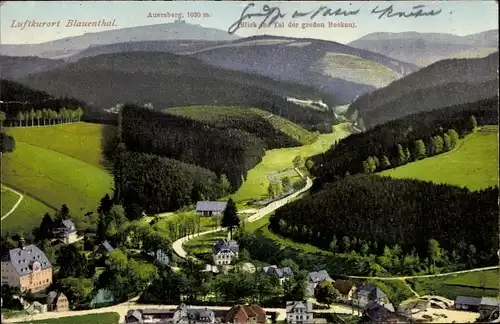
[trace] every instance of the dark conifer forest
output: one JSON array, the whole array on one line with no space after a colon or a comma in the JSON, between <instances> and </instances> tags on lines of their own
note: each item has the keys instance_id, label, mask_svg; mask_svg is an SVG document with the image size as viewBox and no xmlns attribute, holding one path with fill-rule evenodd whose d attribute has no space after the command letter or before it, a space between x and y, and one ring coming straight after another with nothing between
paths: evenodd
<instances>
[{"instance_id":1,"label":"dark conifer forest","mask_svg":"<svg viewBox=\"0 0 500 324\"><path fill-rule=\"evenodd\" d=\"M355 175L326 185L321 191L280 208L271 219L270 226L273 231L298 241L310 243L329 250L332 240L338 239L339 244L354 237L361 238L359 246L367 243L370 249L378 245L377 256L385 246L393 246L397 243L407 254L414 248L421 257L428 257L428 243L430 239L437 240L442 248L448 251L455 251L460 255L465 255L469 246L473 245L479 254L477 258L483 262L496 260L496 251L498 247L498 187L474 192L451 185L439 185L428 182L413 180L398 180L372 175ZM349 246L346 251L359 249L354 246Z\"/></svg>"},{"instance_id":2,"label":"dark conifer forest","mask_svg":"<svg viewBox=\"0 0 500 324\"><path fill-rule=\"evenodd\" d=\"M319 186L327 182L342 178L347 174L370 173L398 166L424 157L438 154L454 148L452 144L446 145L447 141L453 141L454 135L463 136L471 131L475 125L498 124L498 97L481 101L460 105L412 115L377 126L365 132L351 135L340 141L325 153L312 158L314 165L310 170L316 177L315 186ZM367 163L372 165L367 168ZM424 152L419 152L421 148Z\"/></svg>"},{"instance_id":3,"label":"dark conifer forest","mask_svg":"<svg viewBox=\"0 0 500 324\"><path fill-rule=\"evenodd\" d=\"M222 195L222 187L216 174L208 170L198 166L159 156L133 152L123 152L120 156L121 176L117 178L115 170L115 185L121 194L126 209L131 208L134 204L142 208L147 213L156 213L171 210L175 210L199 200L210 199L216 199Z\"/></svg>"},{"instance_id":4,"label":"dark conifer forest","mask_svg":"<svg viewBox=\"0 0 500 324\"><path fill-rule=\"evenodd\" d=\"M235 189L239 187L248 170L260 162L267 146L264 141L247 132L235 129L219 129L211 125L183 117L163 113L135 106L128 105L123 108L122 139L128 150L138 152L153 154L197 165L213 171L218 175L225 174Z\"/></svg>"}]
</instances>

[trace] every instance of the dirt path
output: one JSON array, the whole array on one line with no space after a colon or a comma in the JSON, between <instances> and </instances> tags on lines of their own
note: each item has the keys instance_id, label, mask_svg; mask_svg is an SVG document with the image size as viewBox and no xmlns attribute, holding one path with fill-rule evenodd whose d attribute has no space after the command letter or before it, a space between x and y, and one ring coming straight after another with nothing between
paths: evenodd
<instances>
[{"instance_id":1,"label":"dirt path","mask_svg":"<svg viewBox=\"0 0 500 324\"><path fill-rule=\"evenodd\" d=\"M22 201L24 197L22 194L10 188L3 185L2 184L2 189L5 189L14 193L18 195L19 197L18 201L14 204L14 205L6 214L2 216L0 220L4 220L6 218L11 214L12 214Z\"/></svg>"},{"instance_id":2,"label":"dirt path","mask_svg":"<svg viewBox=\"0 0 500 324\"><path fill-rule=\"evenodd\" d=\"M458 271L438 274L426 275L409 276L393 277L379 277L357 276L347 276L347 277L355 279L365 279L388 280L405 280L409 279L428 278L448 276L451 275L467 273L480 271L491 270L499 269L500 266L491 266L489 267L477 268L473 269Z\"/></svg>"}]
</instances>

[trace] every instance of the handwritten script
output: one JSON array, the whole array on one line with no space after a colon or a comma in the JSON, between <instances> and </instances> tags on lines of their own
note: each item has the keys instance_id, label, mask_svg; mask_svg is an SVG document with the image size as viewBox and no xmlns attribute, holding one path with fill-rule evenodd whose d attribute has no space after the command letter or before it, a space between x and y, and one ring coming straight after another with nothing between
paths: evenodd
<instances>
[{"instance_id":1,"label":"handwritten script","mask_svg":"<svg viewBox=\"0 0 500 324\"><path fill-rule=\"evenodd\" d=\"M255 3L252 2L247 5L241 13L240 17L229 27L228 32L229 34L233 34L247 21L256 18L262 18L258 28L275 23L278 19L286 17L288 14L283 12L279 6L275 6L263 5L261 11L251 12L251 9L255 7ZM411 12L395 11L393 5L391 5L385 8L379 9L379 6L376 7L369 13L378 15L378 19L384 18L402 18L431 16L435 16L441 13L441 9L424 11L427 7L424 5L418 5L413 7ZM341 16L352 16L360 14L360 9L352 10L345 10L341 8L333 9L326 6L320 6L319 9L303 12L294 9L291 19L302 18L309 18L311 21L318 17Z\"/></svg>"}]
</instances>

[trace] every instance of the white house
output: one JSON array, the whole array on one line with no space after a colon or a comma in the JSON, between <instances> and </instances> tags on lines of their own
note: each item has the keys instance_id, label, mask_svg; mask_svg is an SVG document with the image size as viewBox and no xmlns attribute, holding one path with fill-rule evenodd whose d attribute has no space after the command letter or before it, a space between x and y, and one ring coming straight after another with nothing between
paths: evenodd
<instances>
[{"instance_id":1,"label":"white house","mask_svg":"<svg viewBox=\"0 0 500 324\"><path fill-rule=\"evenodd\" d=\"M215 265L230 265L234 259L238 258L239 248L239 244L235 241L227 241L223 239L218 239L213 245L212 252L213 250L213 260Z\"/></svg>"},{"instance_id":2,"label":"white house","mask_svg":"<svg viewBox=\"0 0 500 324\"><path fill-rule=\"evenodd\" d=\"M313 311L312 302L309 300L305 301L286 301L286 320L287 324L309 324L314 323Z\"/></svg>"},{"instance_id":3,"label":"white house","mask_svg":"<svg viewBox=\"0 0 500 324\"><path fill-rule=\"evenodd\" d=\"M196 212L201 215L204 216L210 216L221 215L224 211L227 205L227 202L213 201L198 201L196 205Z\"/></svg>"},{"instance_id":4,"label":"white house","mask_svg":"<svg viewBox=\"0 0 500 324\"><path fill-rule=\"evenodd\" d=\"M73 222L69 219L66 219L62 221L61 227L56 230L57 232L57 237L61 239L64 243L69 244L74 243L77 239L77 235L76 228Z\"/></svg>"}]
</instances>

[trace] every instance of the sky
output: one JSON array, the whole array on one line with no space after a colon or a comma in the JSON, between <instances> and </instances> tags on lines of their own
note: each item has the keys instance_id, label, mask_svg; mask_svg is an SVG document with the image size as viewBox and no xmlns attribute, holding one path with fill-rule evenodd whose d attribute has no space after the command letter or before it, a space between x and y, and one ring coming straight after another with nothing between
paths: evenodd
<instances>
[{"instance_id":1,"label":"sky","mask_svg":"<svg viewBox=\"0 0 500 324\"><path fill-rule=\"evenodd\" d=\"M243 37L262 34L267 34L283 36L316 38L347 43L372 32L398 32L409 31L447 33L459 35L466 35L498 28L498 4L494 1L387 1L351 2L332 1L316 2L257 2L247 13L261 12L264 5L279 7L281 13L287 15L279 20L284 23L284 28L265 28L259 29L250 27L237 29L236 35ZM82 2L72 1L30 1L16 2L6 1L0 7L0 44L26 44L41 43L66 37L107 30L172 22L176 18L148 18L149 13L181 13L186 22L227 31L232 24L239 19L244 9L251 2L189 1L89 1ZM421 17L384 17L379 19L377 14L370 13L375 7L383 9L393 5L393 11L411 13L414 6L424 5L424 12L442 10L438 15ZM320 13L312 21L307 17L290 18L295 10L302 12L315 11L323 4L333 11L340 8L347 11L360 9L358 15L323 17ZM116 27L65 27L68 20L94 21L100 19L115 20ZM337 22L354 23L355 27L302 28L302 23L308 21L320 23ZM27 20L41 22L60 22L58 27L55 23L50 27L19 27ZM297 28L287 27L292 21L298 23ZM198 17L187 17L188 13L200 13ZM247 21L261 22L263 18L253 18Z\"/></svg>"}]
</instances>

